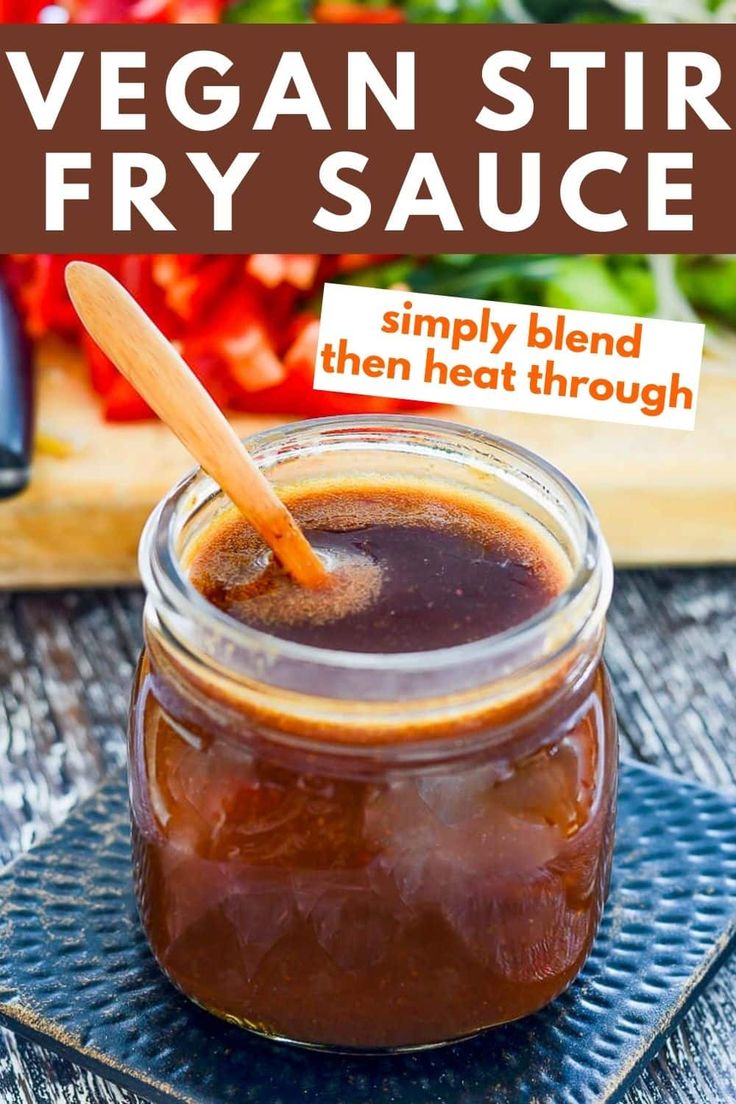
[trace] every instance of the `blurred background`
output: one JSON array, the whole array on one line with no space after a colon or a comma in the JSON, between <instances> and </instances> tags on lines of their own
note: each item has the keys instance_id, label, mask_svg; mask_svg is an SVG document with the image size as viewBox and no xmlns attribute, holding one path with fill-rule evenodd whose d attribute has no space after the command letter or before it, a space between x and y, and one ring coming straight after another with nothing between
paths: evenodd
<instances>
[{"instance_id":1,"label":"blurred background","mask_svg":"<svg viewBox=\"0 0 736 1104\"><path fill-rule=\"evenodd\" d=\"M292 417L418 409L417 405L312 391L312 375L322 286L329 279L482 298L706 322L706 357L695 433L458 409L429 411L440 416L476 423L543 453L579 482L594 502L618 565L717 563L736 560L736 530L725 521L736 514L736 483L730 440L736 416L736 258L730 256L458 255L423 256L313 255L174 255L92 257L113 271L171 338L243 435ZM142 523L157 499L189 466L188 458L108 361L82 335L64 290L63 271L68 257L41 254L0 257L0 277L5 298L0 315L0 471L0 587L130 582L136 578L135 550ZM735 0L131 0L0 0L1 23L325 23L734 22Z\"/></svg>"},{"instance_id":2,"label":"blurred background","mask_svg":"<svg viewBox=\"0 0 736 1104\"><path fill-rule=\"evenodd\" d=\"M736 13L736 0L67 0L49 4L47 0L2 0L2 22L157 23L227 22L234 23L402 23L567 22L571 23L622 22L730 22Z\"/></svg>"},{"instance_id":3,"label":"blurred background","mask_svg":"<svg viewBox=\"0 0 736 1104\"><path fill-rule=\"evenodd\" d=\"M736 483L731 444L736 414L736 258L728 256L477 255L387 256L346 254L126 255L90 258L111 269L174 342L243 436L287 419L347 413L418 412L473 423L541 452L577 480L592 499L619 565L710 563L736 560L736 531L726 518L736 516ZM327 280L568 308L706 322L706 355L694 433L458 408L422 408L419 404L313 391L312 380L322 288ZM0 482L7 497L0 507L0 586L45 586L131 582L136 578L136 545L145 517L165 490L192 465L185 452L81 330L64 288L64 269L69 257L41 254L0 257L5 302L0 317L0 368L4 397L0 426Z\"/></svg>"}]
</instances>

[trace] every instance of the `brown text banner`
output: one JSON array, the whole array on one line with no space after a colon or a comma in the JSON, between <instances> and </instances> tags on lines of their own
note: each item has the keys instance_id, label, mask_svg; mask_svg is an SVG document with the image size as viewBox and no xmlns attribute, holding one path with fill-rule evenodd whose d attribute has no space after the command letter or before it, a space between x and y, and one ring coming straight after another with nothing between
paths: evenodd
<instances>
[{"instance_id":1,"label":"brown text banner","mask_svg":"<svg viewBox=\"0 0 736 1104\"><path fill-rule=\"evenodd\" d=\"M0 250L15 252L466 252L736 252L733 173L736 160L732 128L736 123L736 26L327 26L157 26L1 27L0 32L0 98L6 150L0 209Z\"/></svg>"}]
</instances>

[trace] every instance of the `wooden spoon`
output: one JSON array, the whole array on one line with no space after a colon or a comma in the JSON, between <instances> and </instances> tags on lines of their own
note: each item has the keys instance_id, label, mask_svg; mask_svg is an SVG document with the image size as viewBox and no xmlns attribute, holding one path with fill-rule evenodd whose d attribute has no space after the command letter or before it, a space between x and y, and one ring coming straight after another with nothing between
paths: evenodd
<instances>
[{"instance_id":1,"label":"wooden spoon","mask_svg":"<svg viewBox=\"0 0 736 1104\"><path fill-rule=\"evenodd\" d=\"M67 265L65 273L67 289L81 321L96 343L227 495L266 542L284 568L304 587L314 588L326 583L327 572L293 517L255 463L220 409L176 350L116 278L97 265L74 260Z\"/></svg>"}]
</instances>

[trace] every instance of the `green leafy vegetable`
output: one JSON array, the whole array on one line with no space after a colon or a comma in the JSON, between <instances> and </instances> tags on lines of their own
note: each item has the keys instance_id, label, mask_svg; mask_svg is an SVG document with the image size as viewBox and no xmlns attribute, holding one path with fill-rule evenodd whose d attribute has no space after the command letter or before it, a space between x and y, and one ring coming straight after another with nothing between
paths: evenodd
<instances>
[{"instance_id":1,"label":"green leafy vegetable","mask_svg":"<svg viewBox=\"0 0 736 1104\"><path fill-rule=\"evenodd\" d=\"M679 285L687 298L695 308L707 316L736 327L736 257L704 256L693 257L683 256L678 259L676 271Z\"/></svg>"},{"instance_id":2,"label":"green leafy vegetable","mask_svg":"<svg viewBox=\"0 0 736 1104\"><path fill-rule=\"evenodd\" d=\"M310 21L311 4L304 0L240 0L226 10L225 21L235 23L303 23Z\"/></svg>"},{"instance_id":3,"label":"green leafy vegetable","mask_svg":"<svg viewBox=\"0 0 736 1104\"><path fill-rule=\"evenodd\" d=\"M446 254L421 258L401 258L351 276L349 281L367 286L389 287L403 284L413 290L474 298L485 298L511 302L527 302L558 307L640 315L648 315L655 311L657 299L654 277L645 257L641 255L602 256Z\"/></svg>"}]
</instances>

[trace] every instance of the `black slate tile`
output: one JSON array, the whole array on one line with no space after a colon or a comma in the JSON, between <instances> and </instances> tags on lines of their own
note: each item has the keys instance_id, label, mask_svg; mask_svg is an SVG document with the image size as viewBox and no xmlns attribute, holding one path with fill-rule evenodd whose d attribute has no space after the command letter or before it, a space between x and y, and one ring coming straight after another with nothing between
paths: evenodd
<instances>
[{"instance_id":1,"label":"black slate tile","mask_svg":"<svg viewBox=\"0 0 736 1104\"><path fill-rule=\"evenodd\" d=\"M303 1051L260 1040L197 1009L168 983L153 961L138 923L131 891L125 781L120 775L106 785L43 844L0 875L0 1020L154 1101L186 1101L195 1104L483 1104L598 1104L618 1099L728 951L736 932L736 799L632 764L623 764L613 888L595 948L580 979L545 1011L453 1047L406 1056L353 1058Z\"/></svg>"}]
</instances>

